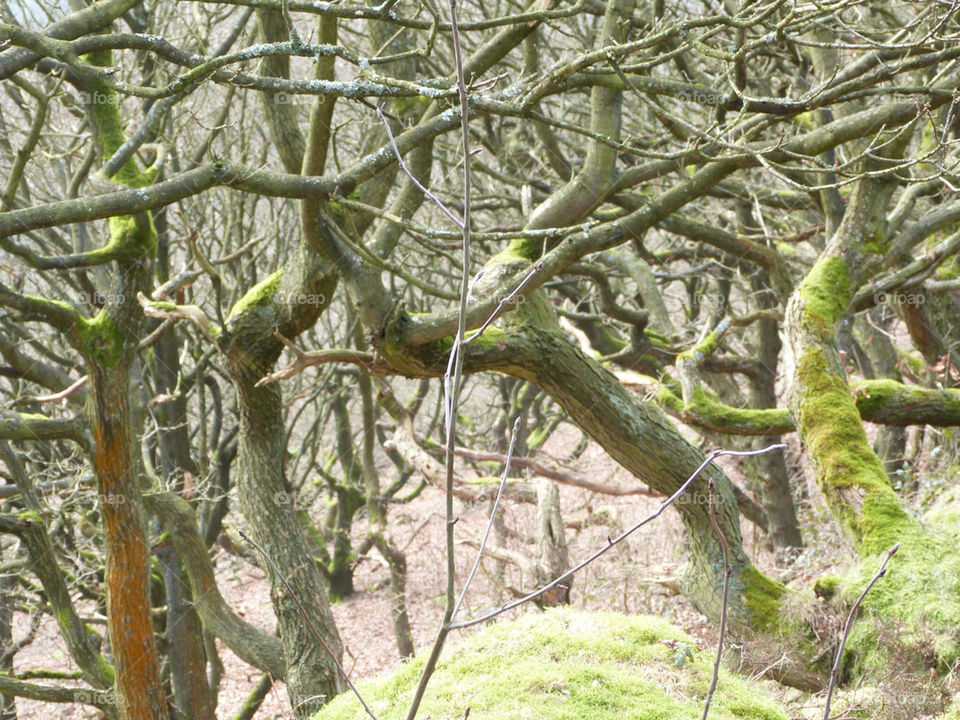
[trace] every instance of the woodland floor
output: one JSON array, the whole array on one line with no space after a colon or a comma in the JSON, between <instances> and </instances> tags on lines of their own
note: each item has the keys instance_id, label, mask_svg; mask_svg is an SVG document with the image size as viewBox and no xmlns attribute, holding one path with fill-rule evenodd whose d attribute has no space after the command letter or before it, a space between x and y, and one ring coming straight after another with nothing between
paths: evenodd
<instances>
[{"instance_id":1,"label":"woodland floor","mask_svg":"<svg viewBox=\"0 0 960 720\"><path fill-rule=\"evenodd\" d=\"M711 652L716 640L715 630L687 601L657 581L675 577L682 558L682 531L678 516L670 511L575 576L571 603L578 608L659 614L685 629L705 652ZM414 502L391 509L391 525L394 537L408 555L407 603L418 653L428 649L442 613L444 584L442 494L430 487ZM344 664L353 680L391 671L399 664L390 616L386 567L375 555L361 562L356 571L357 594L332 606L345 648ZM760 531L744 520L745 548L760 568L783 581L813 579L829 569L837 572L852 555L842 547L815 488L808 480L798 507L810 548L785 568L777 568ZM561 485L562 510L567 524L607 508L613 526L599 525L566 532L572 565L657 508L661 500L643 496L608 497ZM273 631L268 585L260 568L217 547L215 559L221 590L229 603L245 619L266 630ZM221 646L224 671L217 717L225 720L233 716L260 675ZM52 619L45 622L35 643L16 656L16 671L39 667L70 669L65 649ZM468 612L478 613L500 604L511 595L494 579L495 562L486 559L465 603ZM573 468L596 481L635 487L637 482L592 444ZM535 507L507 501L501 506L506 526L518 535L509 539L506 548L531 555L536 551L519 537L530 535L535 524ZM52 706L20 699L18 713L23 720L96 717L96 713L77 705ZM478 540L489 515L488 502L466 505L457 500L457 537ZM259 720L290 717L290 705L283 684L278 682L255 717ZM579 436L572 428L562 428L545 448L546 456L563 457L563 445ZM507 565L504 585L520 590L531 590L531 581L515 567ZM456 556L461 583L477 551L462 543ZM744 480L729 457L719 461L742 487ZM783 691L794 707L809 700ZM25 618L20 616L14 638L24 635ZM538 612L533 605L512 612ZM363 532L362 520L355 529Z\"/></svg>"}]
</instances>

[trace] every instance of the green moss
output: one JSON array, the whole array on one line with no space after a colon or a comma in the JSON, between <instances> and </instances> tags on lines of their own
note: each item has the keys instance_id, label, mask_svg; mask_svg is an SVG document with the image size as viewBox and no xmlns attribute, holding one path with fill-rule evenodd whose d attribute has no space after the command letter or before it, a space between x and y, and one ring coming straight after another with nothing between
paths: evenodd
<instances>
[{"instance_id":1,"label":"green moss","mask_svg":"<svg viewBox=\"0 0 960 720\"><path fill-rule=\"evenodd\" d=\"M112 686L115 681L115 669L113 665L109 663L105 657L101 654L98 654L96 661L98 674L106 681L108 685Z\"/></svg>"},{"instance_id":2,"label":"green moss","mask_svg":"<svg viewBox=\"0 0 960 720\"><path fill-rule=\"evenodd\" d=\"M504 256L505 261L511 258L522 258L528 260L534 260L540 257L543 249L543 241L538 239L523 237L525 238L516 238L509 242L507 246L498 256Z\"/></svg>"},{"instance_id":3,"label":"green moss","mask_svg":"<svg viewBox=\"0 0 960 720\"><path fill-rule=\"evenodd\" d=\"M960 272L958 272L958 267L960 264L956 258L951 258L938 268L935 274L936 279L941 280L954 280L960 278Z\"/></svg>"},{"instance_id":4,"label":"green moss","mask_svg":"<svg viewBox=\"0 0 960 720\"><path fill-rule=\"evenodd\" d=\"M695 648L695 643L683 632L659 618L553 609L544 613L532 612L513 622L498 623L468 638L458 648L448 649L428 687L419 717L427 718L463 718L469 707L471 720L623 720L669 720L700 717L711 674L712 652L691 652L678 664L676 646ZM785 720L786 714L754 684L723 671L711 708L711 719ZM380 720L393 720L403 717L424 662L421 658L405 664L392 675L360 684L359 690ZM354 696L343 693L315 716L314 720L359 720L367 717Z\"/></svg>"},{"instance_id":5,"label":"green moss","mask_svg":"<svg viewBox=\"0 0 960 720\"><path fill-rule=\"evenodd\" d=\"M862 554L868 555L889 549L912 523L891 488L882 463L871 448L845 378L831 369L821 350L808 350L798 363L797 374L804 388L799 413L801 429L811 457L815 458L817 481L834 515L852 538Z\"/></svg>"},{"instance_id":6,"label":"green moss","mask_svg":"<svg viewBox=\"0 0 960 720\"><path fill-rule=\"evenodd\" d=\"M861 414L871 414L880 411L897 394L906 388L904 384L891 379L885 378L859 381L855 385L851 383L851 391L855 394L857 407Z\"/></svg>"},{"instance_id":7,"label":"green moss","mask_svg":"<svg viewBox=\"0 0 960 720\"><path fill-rule=\"evenodd\" d=\"M788 433L795 429L787 409L773 408L759 409L737 408L721 403L715 392L697 385L693 393L692 403L684 408L684 412L692 414L692 421L718 431L751 435Z\"/></svg>"},{"instance_id":8,"label":"green moss","mask_svg":"<svg viewBox=\"0 0 960 720\"><path fill-rule=\"evenodd\" d=\"M897 357L898 363L907 368L915 377L919 378L924 377L927 370L927 365L920 353L916 351L912 351L900 348L896 348Z\"/></svg>"},{"instance_id":9,"label":"green moss","mask_svg":"<svg viewBox=\"0 0 960 720\"><path fill-rule=\"evenodd\" d=\"M110 368L119 360L123 345L123 334L105 309L101 310L93 319L80 318L77 329L83 353L93 362L103 368Z\"/></svg>"},{"instance_id":10,"label":"green moss","mask_svg":"<svg viewBox=\"0 0 960 720\"><path fill-rule=\"evenodd\" d=\"M716 332L710 332L701 342L696 345L693 351L703 356L710 355L716 348L719 342L719 338Z\"/></svg>"},{"instance_id":11,"label":"green moss","mask_svg":"<svg viewBox=\"0 0 960 720\"><path fill-rule=\"evenodd\" d=\"M819 597L829 600L833 598L842 583L843 579L837 576L831 575L826 575L816 580L813 587L814 593Z\"/></svg>"},{"instance_id":12,"label":"green moss","mask_svg":"<svg viewBox=\"0 0 960 720\"><path fill-rule=\"evenodd\" d=\"M953 388L933 389L902 383L891 379L864 379L851 386L856 398L856 404L859 411L865 416L869 414L880 414L887 405L892 408L907 407L933 402L939 403L948 417L960 414L960 394Z\"/></svg>"},{"instance_id":13,"label":"green moss","mask_svg":"<svg viewBox=\"0 0 960 720\"><path fill-rule=\"evenodd\" d=\"M155 251L157 239L156 231L150 213L145 213L146 220L139 220L134 216L114 216L109 219L110 239L106 246L92 252L92 254L111 258L121 255L129 257L135 257L148 253L152 255Z\"/></svg>"},{"instance_id":14,"label":"green moss","mask_svg":"<svg viewBox=\"0 0 960 720\"><path fill-rule=\"evenodd\" d=\"M923 530L918 527L903 533L899 539L902 547L890 562L885 576L874 585L862 603L860 616L848 640L846 664L856 676L880 679L894 667L901 672L908 668L923 674L932 666L945 673L960 660L960 526L953 523L947 525L933 524ZM865 557L848 575L842 586L844 599L850 604L878 570L885 553Z\"/></svg>"},{"instance_id":15,"label":"green moss","mask_svg":"<svg viewBox=\"0 0 960 720\"><path fill-rule=\"evenodd\" d=\"M839 319L851 297L851 288L848 268L841 257L831 256L822 259L811 269L802 282L799 292L805 303L803 319L804 327L825 337L832 337L834 326Z\"/></svg>"},{"instance_id":16,"label":"green moss","mask_svg":"<svg viewBox=\"0 0 960 720\"><path fill-rule=\"evenodd\" d=\"M797 115L793 118L793 122L800 128L806 131L811 131L815 129L813 114L812 112L806 112Z\"/></svg>"},{"instance_id":17,"label":"green moss","mask_svg":"<svg viewBox=\"0 0 960 720\"><path fill-rule=\"evenodd\" d=\"M229 312L227 319L238 316L247 311L262 307L267 304L276 292L283 274L283 269L278 269L262 281L256 284L245 293Z\"/></svg>"},{"instance_id":18,"label":"green moss","mask_svg":"<svg viewBox=\"0 0 960 720\"><path fill-rule=\"evenodd\" d=\"M657 404L664 408L670 409L678 414L682 414L684 409L684 405L681 397L673 391L665 384L660 384L656 391L656 400Z\"/></svg>"},{"instance_id":19,"label":"green moss","mask_svg":"<svg viewBox=\"0 0 960 720\"><path fill-rule=\"evenodd\" d=\"M781 607L786 590L785 586L758 571L754 566L750 565L743 572L742 579L744 587L743 593L751 627L758 630L773 630L779 627L782 621Z\"/></svg>"},{"instance_id":20,"label":"green moss","mask_svg":"<svg viewBox=\"0 0 960 720\"><path fill-rule=\"evenodd\" d=\"M102 82L96 81L93 84L93 101L89 105L92 117L97 130L97 135L104 158L109 158L127 141L119 111L120 98L114 90ZM156 176L157 169L153 168L147 171L140 171L134 155L111 177L114 181L134 188L143 187L152 183ZM112 52L108 50L88 54L83 58L92 65L99 67L110 67L113 63Z\"/></svg>"}]
</instances>

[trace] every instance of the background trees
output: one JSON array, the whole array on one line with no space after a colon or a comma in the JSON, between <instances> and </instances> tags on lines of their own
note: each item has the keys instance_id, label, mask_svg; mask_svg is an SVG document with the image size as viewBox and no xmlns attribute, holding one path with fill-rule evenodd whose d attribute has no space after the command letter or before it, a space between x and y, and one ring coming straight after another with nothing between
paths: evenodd
<instances>
[{"instance_id":1,"label":"background trees","mask_svg":"<svg viewBox=\"0 0 960 720\"><path fill-rule=\"evenodd\" d=\"M730 3L482 3L458 8L468 95L469 205L460 181L464 159L450 17L432 2L373 5L249 2L146 3L104 0L67 9L28 3L7 8L0 28L4 182L0 220L4 440L4 564L31 569L15 579L26 605L52 613L85 683L117 694L92 693L91 703L123 718L212 717L216 703L215 636L253 666L282 679L303 718L344 685L283 582L288 582L336 657L341 647L327 599L351 594L356 558L375 552L388 564L398 650L414 652L404 599L405 557L391 535L391 508L442 477L432 446L442 439L441 383L458 323L461 219L469 206L473 235L467 327L478 334L462 349L472 421L461 430L463 462L502 458L514 419L520 417L519 465L549 478L535 455L564 421L591 438L654 492L672 495L704 458L665 413L699 433L704 443L750 448L799 431L823 498L853 549L867 558L902 540L904 556L921 560L944 539L909 513L918 467L955 462L949 428L958 419L951 300L956 291L955 111L957 30L953 7L938 2ZM699 611L717 621L722 607L722 551L702 499L711 481L732 571L728 618L741 636L786 635L802 666L805 629L791 614L795 593L756 568L742 547L740 515L765 529L785 565L804 541L792 500L805 486L779 452L745 463L746 491L712 465L677 506L688 537L681 590ZM243 621L219 595L208 552L232 512L266 556L279 639ZM512 559L547 580L567 563L556 487L540 480L512 491L540 511L538 557ZM956 660L956 617L877 606L879 616L932 625L933 663L945 672ZM902 586L917 602L956 590L956 577ZM84 626L78 604L106 613L106 639ZM3 675L0 690L25 696L40 690ZM862 420L886 427L869 438Z\"/></svg>"}]
</instances>

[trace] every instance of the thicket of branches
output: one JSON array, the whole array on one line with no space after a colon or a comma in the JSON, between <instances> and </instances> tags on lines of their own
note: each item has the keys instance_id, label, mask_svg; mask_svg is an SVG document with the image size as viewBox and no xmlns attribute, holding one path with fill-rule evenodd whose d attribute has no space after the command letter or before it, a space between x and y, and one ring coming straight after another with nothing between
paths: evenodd
<instances>
[{"instance_id":1,"label":"thicket of branches","mask_svg":"<svg viewBox=\"0 0 960 720\"><path fill-rule=\"evenodd\" d=\"M32 2L0 6L0 168L0 388L0 546L2 553L0 689L10 718L14 696L91 704L119 718L214 717L219 679L215 637L253 666L285 682L299 718L345 687L335 662L343 652L328 600L351 595L357 559L377 552L390 568L393 620L401 656L415 652L405 605L406 557L391 535L391 512L433 484L469 501L485 495L460 479L460 470L503 463L518 419L506 500L538 505L537 556L512 558L540 586L569 569L557 482L605 493L674 495L705 457L674 425L683 422L708 444L748 451L797 432L833 520L854 552L867 560L901 542L901 556L919 563L949 543L905 508L920 467L952 467L956 456L950 428L960 422L956 345L957 247L958 24L955 5L945 1L727 2L469 2L451 11L431 0L363 4L268 0L202 1L74 0L69 8ZM744 459L745 488L710 464L675 504L688 535L681 590L697 609L741 638L768 638L788 647L773 676L808 690L827 684L830 658L795 611L804 596L758 571L743 549L740 516L764 530L785 565L805 543L794 501L802 482L779 450ZM248 532L270 581L279 634L270 635L237 617L218 591L210 554L229 516ZM931 629L930 652L906 643L914 669L950 675L960 654L953 605L934 613L927 602L958 584L951 578L903 586L904 608L877 605L878 616ZM13 613L53 617L88 693L17 675ZM636 485L611 487L538 458L538 452L564 421L583 431L567 460L574 463L592 438L638 479ZM446 458L444 385L454 347L471 413ZM572 588L561 583L539 600L563 604ZM90 612L106 620L102 635L82 621ZM449 599L442 636L454 622Z\"/></svg>"}]
</instances>

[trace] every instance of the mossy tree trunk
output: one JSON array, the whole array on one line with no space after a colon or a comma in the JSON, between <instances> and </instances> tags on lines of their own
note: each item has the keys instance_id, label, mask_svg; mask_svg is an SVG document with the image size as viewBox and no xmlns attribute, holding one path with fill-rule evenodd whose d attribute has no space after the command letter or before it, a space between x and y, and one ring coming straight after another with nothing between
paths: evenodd
<instances>
[{"instance_id":1,"label":"mossy tree trunk","mask_svg":"<svg viewBox=\"0 0 960 720\"><path fill-rule=\"evenodd\" d=\"M301 247L287 266L250 290L232 309L220 344L236 391L240 420L236 469L238 496L242 513L247 521L246 531L268 553L339 661L342 649L317 564L306 560L311 557L310 543L296 517L291 491L285 472L287 453L282 400L278 385L256 386L257 381L270 371L282 351L282 345L273 335L274 330L291 339L315 323L322 303L283 304L279 298L297 298L305 294L329 299L337 283L310 254ZM333 662L313 634L274 568L265 562L286 663L285 680L297 718L306 718L341 690L341 681Z\"/></svg>"},{"instance_id":2,"label":"mossy tree trunk","mask_svg":"<svg viewBox=\"0 0 960 720\"><path fill-rule=\"evenodd\" d=\"M666 496L673 495L703 461L705 455L684 439L656 406L630 395L613 374L582 353L559 328L551 307L539 292L529 295L525 303L505 316L466 348L465 367L468 371L494 370L530 381L549 394L586 433L635 476ZM732 627L740 631L775 626L783 587L755 569L743 550L738 508L731 482L715 464L709 465L674 504L686 528L687 563L681 584L685 595L705 615L719 621L722 603L723 573L723 549L708 515L709 481L714 482L717 520L730 551L731 589L728 616ZM448 344L436 343L414 349L382 345L381 353L395 372L412 376L435 376L443 373ZM512 274L524 259L507 251L490 260L475 290L480 297L504 275Z\"/></svg>"},{"instance_id":3,"label":"mossy tree trunk","mask_svg":"<svg viewBox=\"0 0 960 720\"><path fill-rule=\"evenodd\" d=\"M93 320L83 322L78 345L86 363L89 380L87 411L92 438L91 451L94 471L97 477L106 555L107 619L114 661L117 709L120 720L166 720L168 716L166 693L161 678L159 657L150 614L150 554L142 502L139 436L136 419L131 410L131 382L145 319L136 297L149 289L150 267L155 253L157 234L149 211L135 215L110 217L110 241L98 252L117 261L116 275L104 307ZM108 159L124 145L125 137L116 102L98 101L88 105L103 157ZM114 182L136 188L146 186L155 178L156 168L144 173L133 159L127 161L113 177ZM111 67L113 54L108 51L88 56L93 65ZM97 80L93 87L106 98L116 101L116 93L105 84Z\"/></svg>"},{"instance_id":4,"label":"mossy tree trunk","mask_svg":"<svg viewBox=\"0 0 960 720\"><path fill-rule=\"evenodd\" d=\"M89 417L93 435L93 466L97 477L106 550L107 617L116 673L117 705L121 720L161 720L167 717L166 694L160 679L160 666L150 613L149 579L150 575L149 547L146 538L138 465L139 455L129 397L132 364L138 341L142 315L135 299L137 290L143 287L143 268L127 267L120 272L121 277L135 280L117 296L129 298L117 306L116 313L101 312L100 334L90 342L95 346L105 341L118 344L119 357L107 359L97 348L87 360L90 380Z\"/></svg>"},{"instance_id":5,"label":"mossy tree trunk","mask_svg":"<svg viewBox=\"0 0 960 720\"><path fill-rule=\"evenodd\" d=\"M830 510L847 537L863 555L884 551L915 528L889 483L883 463L870 446L837 349L835 330L855 292L869 275L871 263L881 256L887 241L882 222L895 185L882 177L860 179L851 195L841 223L813 268L789 300L785 317L790 362L788 400L815 471L816 480Z\"/></svg>"}]
</instances>

